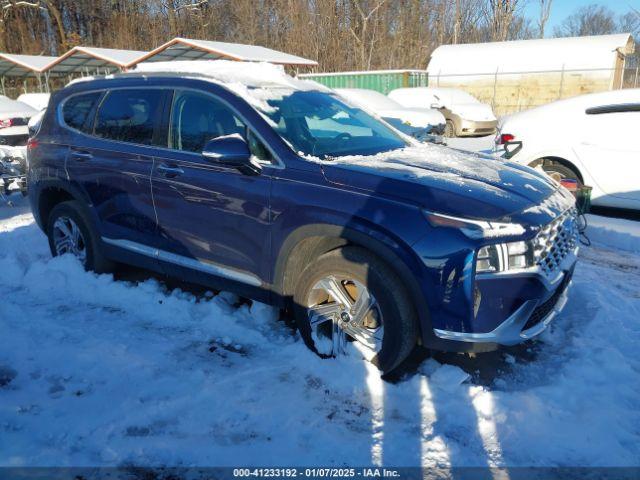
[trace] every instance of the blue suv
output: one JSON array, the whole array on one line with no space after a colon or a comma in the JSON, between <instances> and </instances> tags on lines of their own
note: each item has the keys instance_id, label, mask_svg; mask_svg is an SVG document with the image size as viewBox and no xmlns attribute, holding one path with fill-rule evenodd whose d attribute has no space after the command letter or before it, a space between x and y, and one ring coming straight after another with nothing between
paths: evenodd
<instances>
[{"instance_id":1,"label":"blue suv","mask_svg":"<svg viewBox=\"0 0 640 480\"><path fill-rule=\"evenodd\" d=\"M161 68L75 82L54 94L37 133L28 142L30 203L38 225L47 234L53 255L74 254L90 271L107 272L118 263L134 265L188 281L230 291L293 311L303 341L322 357L357 351L386 373L398 366L417 344L445 351L486 351L524 341L541 333L564 305L577 256L577 230L573 197L550 178L529 168L434 145L421 145L315 83L293 79L277 69L230 62L203 62L201 71L188 62L180 74L178 61L165 73Z\"/></svg>"}]
</instances>

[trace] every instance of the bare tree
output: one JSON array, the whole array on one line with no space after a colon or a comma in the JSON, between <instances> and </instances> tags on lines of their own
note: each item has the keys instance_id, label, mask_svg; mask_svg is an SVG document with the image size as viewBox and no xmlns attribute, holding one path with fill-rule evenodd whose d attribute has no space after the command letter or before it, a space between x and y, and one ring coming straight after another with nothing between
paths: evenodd
<instances>
[{"instance_id":1,"label":"bare tree","mask_svg":"<svg viewBox=\"0 0 640 480\"><path fill-rule=\"evenodd\" d=\"M548 21L550 15L552 3L553 0L539 0L540 8L540 13L538 19L538 24L539 34L540 38L544 38L545 34L545 27Z\"/></svg>"},{"instance_id":2,"label":"bare tree","mask_svg":"<svg viewBox=\"0 0 640 480\"><path fill-rule=\"evenodd\" d=\"M555 36L575 36L600 35L613 33L617 31L616 20L615 14L607 7L602 5L593 4L579 8L576 12L568 17L554 30Z\"/></svg>"},{"instance_id":3,"label":"bare tree","mask_svg":"<svg viewBox=\"0 0 640 480\"><path fill-rule=\"evenodd\" d=\"M503 41L507 40L511 25L516 14L516 10L520 4L519 0L488 0L485 9L485 13L490 31L491 41Z\"/></svg>"}]
</instances>

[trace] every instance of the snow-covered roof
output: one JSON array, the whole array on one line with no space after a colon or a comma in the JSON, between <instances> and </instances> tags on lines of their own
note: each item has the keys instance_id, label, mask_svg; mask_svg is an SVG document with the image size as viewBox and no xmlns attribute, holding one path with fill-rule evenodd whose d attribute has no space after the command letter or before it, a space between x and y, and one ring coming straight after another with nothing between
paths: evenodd
<instances>
[{"instance_id":1,"label":"snow-covered roof","mask_svg":"<svg viewBox=\"0 0 640 480\"><path fill-rule=\"evenodd\" d=\"M260 46L202 40L179 38L175 38L149 52L135 62L150 62L180 60L208 60L223 59L239 61L265 62L283 65L302 66L315 66L319 64L315 61Z\"/></svg>"},{"instance_id":2,"label":"snow-covered roof","mask_svg":"<svg viewBox=\"0 0 640 480\"><path fill-rule=\"evenodd\" d=\"M27 75L40 73L44 67L57 58L51 56L29 55L14 54L4 53L0 53L0 76L7 76L22 77Z\"/></svg>"},{"instance_id":3,"label":"snow-covered roof","mask_svg":"<svg viewBox=\"0 0 640 480\"><path fill-rule=\"evenodd\" d=\"M44 69L44 71L63 74L68 74L81 72L86 73L92 73L98 71L110 71L127 68L147 52L140 51L103 48L76 46L61 56L50 62Z\"/></svg>"},{"instance_id":4,"label":"snow-covered roof","mask_svg":"<svg viewBox=\"0 0 640 480\"><path fill-rule=\"evenodd\" d=\"M540 72L545 71L614 69L617 52L627 55L634 52L634 42L632 34L623 34L527 40L470 44L444 45L435 49L431 57L427 70L430 76L447 75L464 75L483 74Z\"/></svg>"}]
</instances>

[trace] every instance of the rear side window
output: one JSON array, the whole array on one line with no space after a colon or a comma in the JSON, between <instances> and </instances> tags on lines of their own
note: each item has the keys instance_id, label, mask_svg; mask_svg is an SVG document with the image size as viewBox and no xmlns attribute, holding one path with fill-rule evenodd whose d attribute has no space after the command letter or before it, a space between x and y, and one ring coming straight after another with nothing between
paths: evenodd
<instances>
[{"instance_id":1,"label":"rear side window","mask_svg":"<svg viewBox=\"0 0 640 480\"><path fill-rule=\"evenodd\" d=\"M90 113L101 96L103 92L91 92L93 93L82 94L73 96L66 100L63 105L62 111L64 123L68 126L75 129L86 132L91 128L87 121Z\"/></svg>"},{"instance_id":2,"label":"rear side window","mask_svg":"<svg viewBox=\"0 0 640 480\"><path fill-rule=\"evenodd\" d=\"M158 89L125 89L110 91L98 110L94 131L96 136L108 139L146 145L151 145L153 141L154 125L160 114L164 92Z\"/></svg>"}]
</instances>

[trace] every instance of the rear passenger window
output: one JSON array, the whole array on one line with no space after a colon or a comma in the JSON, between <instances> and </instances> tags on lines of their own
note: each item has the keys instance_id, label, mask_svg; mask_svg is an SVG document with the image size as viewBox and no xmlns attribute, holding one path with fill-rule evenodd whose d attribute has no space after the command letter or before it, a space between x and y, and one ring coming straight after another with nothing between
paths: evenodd
<instances>
[{"instance_id":1,"label":"rear passenger window","mask_svg":"<svg viewBox=\"0 0 640 480\"><path fill-rule=\"evenodd\" d=\"M146 145L151 145L153 141L154 124L160 113L163 95L163 91L158 89L124 89L110 91L99 108L94 131L95 136L109 139Z\"/></svg>"},{"instance_id":2,"label":"rear passenger window","mask_svg":"<svg viewBox=\"0 0 640 480\"><path fill-rule=\"evenodd\" d=\"M102 92L93 92L91 93L72 96L64 102L62 110L63 118L65 124L72 128L86 132L91 128L87 121L89 115L96 103L102 95Z\"/></svg>"}]
</instances>

